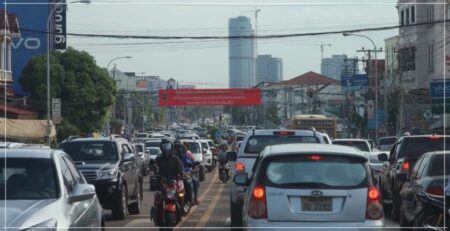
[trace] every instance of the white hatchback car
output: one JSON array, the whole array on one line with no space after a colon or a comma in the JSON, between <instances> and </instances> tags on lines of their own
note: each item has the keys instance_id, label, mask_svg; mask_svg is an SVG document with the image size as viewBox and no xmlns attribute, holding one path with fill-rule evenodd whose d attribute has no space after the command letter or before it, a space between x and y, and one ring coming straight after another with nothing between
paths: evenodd
<instances>
[{"instance_id":1,"label":"white hatchback car","mask_svg":"<svg viewBox=\"0 0 450 231\"><path fill-rule=\"evenodd\" d=\"M379 191L374 185L367 157L353 148L334 145L316 144L285 144L281 145L267 146L257 161L255 170L249 180L247 173L236 174L233 180L237 185L250 186L244 199L243 214L243 223L245 227L251 227L266 228L270 230L282 229L282 227L299 228L321 228L326 229L345 228L345 230L357 230L367 228L384 228L384 221L383 208L381 203Z\"/></svg>"},{"instance_id":2,"label":"white hatchback car","mask_svg":"<svg viewBox=\"0 0 450 231\"><path fill-rule=\"evenodd\" d=\"M65 153L59 150L43 149L8 149L0 158L0 178L2 182L0 190L1 197L0 210L0 226L9 230L69 230L73 229L88 230L103 230L105 222L102 208L96 193L94 185L87 184L83 176L77 169L71 158Z\"/></svg>"}]
</instances>

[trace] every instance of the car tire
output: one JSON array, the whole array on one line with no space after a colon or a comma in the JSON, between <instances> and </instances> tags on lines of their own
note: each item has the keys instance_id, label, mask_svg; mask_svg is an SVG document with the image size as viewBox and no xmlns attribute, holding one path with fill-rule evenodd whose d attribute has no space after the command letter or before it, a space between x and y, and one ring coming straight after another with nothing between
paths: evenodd
<instances>
[{"instance_id":1,"label":"car tire","mask_svg":"<svg viewBox=\"0 0 450 231\"><path fill-rule=\"evenodd\" d=\"M242 208L238 205L240 204L230 203L230 213L231 211L230 218L231 218L230 227L232 227L234 229L233 227L242 227L242 218L241 216L242 212Z\"/></svg>"},{"instance_id":2,"label":"car tire","mask_svg":"<svg viewBox=\"0 0 450 231\"><path fill-rule=\"evenodd\" d=\"M125 186L122 186L122 190L120 192L120 198L113 204L112 209L112 215L114 219L123 220L125 219L128 212L128 197L127 190Z\"/></svg>"},{"instance_id":3,"label":"car tire","mask_svg":"<svg viewBox=\"0 0 450 231\"><path fill-rule=\"evenodd\" d=\"M137 215L135 214L140 214L141 210L142 201L143 197L143 188L142 183L139 183L139 188L138 192L136 196L137 197L137 201L132 204L129 205L128 209L130 214Z\"/></svg>"},{"instance_id":4,"label":"car tire","mask_svg":"<svg viewBox=\"0 0 450 231\"><path fill-rule=\"evenodd\" d=\"M201 166L200 168L199 175L199 181L202 182L205 180L205 171L204 167Z\"/></svg>"}]
</instances>

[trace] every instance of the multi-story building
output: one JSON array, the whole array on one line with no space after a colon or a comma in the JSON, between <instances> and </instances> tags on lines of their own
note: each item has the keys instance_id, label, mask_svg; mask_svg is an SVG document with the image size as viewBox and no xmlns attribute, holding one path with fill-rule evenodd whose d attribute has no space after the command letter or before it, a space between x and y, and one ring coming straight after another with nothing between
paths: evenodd
<instances>
[{"instance_id":1,"label":"multi-story building","mask_svg":"<svg viewBox=\"0 0 450 231\"><path fill-rule=\"evenodd\" d=\"M229 19L229 36L234 37L234 38L229 39L229 88L241 88L250 87L255 84L254 78L255 74L254 61L254 40L252 37L254 34L251 23L249 18L244 16L240 16L238 17Z\"/></svg>"},{"instance_id":2,"label":"multi-story building","mask_svg":"<svg viewBox=\"0 0 450 231\"><path fill-rule=\"evenodd\" d=\"M390 92L391 91L395 90L396 87L399 86L398 77L398 64L397 51L397 47L399 43L399 38L401 38L398 35L385 39L385 46L384 50L385 54L385 76L384 74L385 80L386 90Z\"/></svg>"},{"instance_id":3,"label":"multi-story building","mask_svg":"<svg viewBox=\"0 0 450 231\"><path fill-rule=\"evenodd\" d=\"M283 74L283 70L282 59L273 57L270 55L258 55L256 59L256 81L255 85L258 84L262 82L278 82L282 80Z\"/></svg>"},{"instance_id":4,"label":"multi-story building","mask_svg":"<svg viewBox=\"0 0 450 231\"><path fill-rule=\"evenodd\" d=\"M19 27L18 20L15 14L7 13L3 10L0 10L0 28L1 26L0 35L1 35L0 40L0 85L4 86L5 85L9 86L13 82L11 65L12 49L12 43L14 38L18 38L21 37Z\"/></svg>"},{"instance_id":5,"label":"multi-story building","mask_svg":"<svg viewBox=\"0 0 450 231\"><path fill-rule=\"evenodd\" d=\"M344 55L334 55L333 54L331 58L323 58L321 64L321 74L328 77L338 80L340 80L342 74L347 75L351 75L357 72L358 70L358 64L356 59L348 58L347 59L347 55L343 54Z\"/></svg>"},{"instance_id":6,"label":"multi-story building","mask_svg":"<svg viewBox=\"0 0 450 231\"><path fill-rule=\"evenodd\" d=\"M441 4L446 1L440 0L412 0L414 1L398 0L398 9L400 25L407 26L399 28L399 43L398 47L399 59L399 67L403 86L407 91L418 89L429 88L430 81L443 78L446 71L445 63L443 57L449 56L449 49L445 55L444 50L445 43L449 40L449 34L445 32L445 26L443 20L448 18L449 10ZM446 24L448 30L448 22Z\"/></svg>"}]
</instances>

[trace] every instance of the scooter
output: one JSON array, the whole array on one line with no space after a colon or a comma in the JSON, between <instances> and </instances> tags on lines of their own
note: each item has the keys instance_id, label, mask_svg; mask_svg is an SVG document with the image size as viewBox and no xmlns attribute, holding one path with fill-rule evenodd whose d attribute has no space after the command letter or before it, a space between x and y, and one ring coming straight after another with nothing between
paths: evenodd
<instances>
[{"instance_id":1,"label":"scooter","mask_svg":"<svg viewBox=\"0 0 450 231\"><path fill-rule=\"evenodd\" d=\"M229 177L229 173L230 167L228 161L224 160L220 160L219 167L219 178L223 183L227 183L225 182L228 181Z\"/></svg>"}]
</instances>

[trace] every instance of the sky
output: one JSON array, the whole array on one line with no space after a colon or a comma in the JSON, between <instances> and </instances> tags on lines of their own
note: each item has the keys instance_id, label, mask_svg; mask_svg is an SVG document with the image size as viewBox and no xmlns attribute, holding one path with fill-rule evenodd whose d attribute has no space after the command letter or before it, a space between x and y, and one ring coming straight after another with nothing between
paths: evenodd
<instances>
[{"instance_id":1,"label":"sky","mask_svg":"<svg viewBox=\"0 0 450 231\"><path fill-rule=\"evenodd\" d=\"M258 35L271 35L335 31L398 25L397 0L347 0L343 1L333 0L322 0L296 1L288 0L254 1L239 0L235 1L211 0L196 1L150 0L95 0L89 5L71 4L67 13L67 33L84 33L128 35L189 36L228 36L228 18L243 16L250 17L253 27L255 26L254 9L260 9L258 16ZM96 59L99 66L106 67L111 59L121 56L132 56L132 59L121 59L116 61L117 69L160 76L164 79L174 78L182 84L193 84L203 88L228 88L228 40L164 40L99 38L68 36L68 46L87 51ZM283 59L283 80L290 79L309 71L320 73L321 50L319 46L321 42L332 45L324 47L324 57L329 57L334 54L346 54L350 57L362 57L363 53L358 53L357 49L373 47L368 39L353 36L345 37L340 34L308 36L278 39L258 39L258 54L268 54ZM384 39L398 34L398 29L363 32L358 33L371 38L377 47L384 47ZM378 57L384 58L384 53L379 53Z\"/></svg>"}]
</instances>

